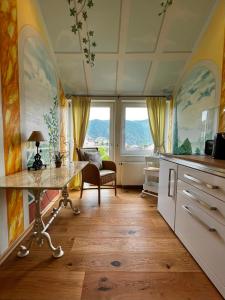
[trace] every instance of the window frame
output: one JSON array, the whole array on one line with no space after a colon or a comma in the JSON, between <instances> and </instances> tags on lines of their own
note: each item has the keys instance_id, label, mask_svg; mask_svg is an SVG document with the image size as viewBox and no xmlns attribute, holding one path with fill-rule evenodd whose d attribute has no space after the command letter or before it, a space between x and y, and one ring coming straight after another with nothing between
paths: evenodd
<instances>
[{"instance_id":1,"label":"window frame","mask_svg":"<svg viewBox=\"0 0 225 300\"><path fill-rule=\"evenodd\" d=\"M133 107L135 108L136 107L146 108L147 110L146 101L142 100L136 100L138 101L131 100L133 101L123 100L121 104L121 126L120 145L120 156L123 157L134 157L132 156L139 157L149 156L153 155L153 151L147 150L142 150L126 151L125 146L125 116L126 108ZM150 133L151 135L150 126L149 128Z\"/></svg>"},{"instance_id":2,"label":"window frame","mask_svg":"<svg viewBox=\"0 0 225 300\"><path fill-rule=\"evenodd\" d=\"M114 115L114 105L115 101L113 100L99 100L91 99L91 105L90 110L92 106L93 107L108 107L110 110L110 120L109 139L109 153L110 159L113 159L114 161L115 154L114 147L115 135L114 137L115 132L114 128L115 124Z\"/></svg>"}]
</instances>

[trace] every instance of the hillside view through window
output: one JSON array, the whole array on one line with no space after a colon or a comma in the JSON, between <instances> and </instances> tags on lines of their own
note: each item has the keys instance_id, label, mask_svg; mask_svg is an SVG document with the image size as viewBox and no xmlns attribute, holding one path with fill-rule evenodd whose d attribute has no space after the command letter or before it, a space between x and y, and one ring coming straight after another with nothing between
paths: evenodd
<instances>
[{"instance_id":1,"label":"hillside view through window","mask_svg":"<svg viewBox=\"0 0 225 300\"><path fill-rule=\"evenodd\" d=\"M150 132L149 125L148 116L146 107L125 107L124 125L124 129L120 131L123 133L123 152L129 154L142 154L146 151L153 151L154 146ZM85 140L84 147L98 147L102 157L105 159L109 158L110 132L110 107L96 107L92 106L90 110L90 114L89 123Z\"/></svg>"},{"instance_id":2,"label":"hillside view through window","mask_svg":"<svg viewBox=\"0 0 225 300\"><path fill-rule=\"evenodd\" d=\"M154 147L152 137L150 132L147 109L146 107L126 107L125 110L124 130L123 147L123 151L129 154L130 153L141 154L146 151L153 151Z\"/></svg>"},{"instance_id":3,"label":"hillside view through window","mask_svg":"<svg viewBox=\"0 0 225 300\"><path fill-rule=\"evenodd\" d=\"M98 147L99 151L101 155L102 159L108 159L109 157L110 132L110 107L91 107L90 112L89 123L85 140L84 147Z\"/></svg>"}]
</instances>

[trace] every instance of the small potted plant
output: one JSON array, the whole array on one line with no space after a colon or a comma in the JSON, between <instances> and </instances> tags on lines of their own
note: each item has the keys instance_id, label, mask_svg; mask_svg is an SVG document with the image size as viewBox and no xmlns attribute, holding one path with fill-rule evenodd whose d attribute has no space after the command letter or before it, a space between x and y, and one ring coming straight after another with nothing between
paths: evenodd
<instances>
[{"instance_id":1,"label":"small potted plant","mask_svg":"<svg viewBox=\"0 0 225 300\"><path fill-rule=\"evenodd\" d=\"M55 155L55 164L56 168L60 168L62 164L62 162L63 154L62 154L59 152L58 151Z\"/></svg>"}]
</instances>

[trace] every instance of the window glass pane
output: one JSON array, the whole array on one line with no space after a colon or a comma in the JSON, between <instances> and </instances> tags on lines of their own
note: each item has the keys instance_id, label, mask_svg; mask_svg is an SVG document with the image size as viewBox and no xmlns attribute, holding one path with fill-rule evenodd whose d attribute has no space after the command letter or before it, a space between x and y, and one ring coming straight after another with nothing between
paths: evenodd
<instances>
[{"instance_id":1,"label":"window glass pane","mask_svg":"<svg viewBox=\"0 0 225 300\"><path fill-rule=\"evenodd\" d=\"M148 117L147 108L145 107L125 107L125 111L124 142L124 152L128 154L134 153L138 155L139 154L143 154L143 152L148 151L152 152L154 148L153 141L150 133Z\"/></svg>"},{"instance_id":2,"label":"window glass pane","mask_svg":"<svg viewBox=\"0 0 225 300\"><path fill-rule=\"evenodd\" d=\"M84 147L98 147L99 151L103 160L104 158L105 160L109 158L109 154L110 132L110 107L91 107L90 112L90 114L89 123L85 140L84 145Z\"/></svg>"}]
</instances>

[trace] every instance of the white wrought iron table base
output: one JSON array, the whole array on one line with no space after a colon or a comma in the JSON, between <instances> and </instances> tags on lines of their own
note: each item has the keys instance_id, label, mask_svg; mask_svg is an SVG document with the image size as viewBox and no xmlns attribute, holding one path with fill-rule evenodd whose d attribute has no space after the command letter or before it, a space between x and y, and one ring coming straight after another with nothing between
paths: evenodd
<instances>
[{"instance_id":1,"label":"white wrought iron table base","mask_svg":"<svg viewBox=\"0 0 225 300\"><path fill-rule=\"evenodd\" d=\"M56 247L53 245L49 233L46 232L48 228L63 207L67 207L68 205L72 209L74 214L77 215L81 213L78 207L74 207L68 193L67 187L62 188L62 198L59 202L58 208L53 208L52 216L48 223L45 225L42 219L40 200L41 194L43 190L41 189L34 189L33 192L35 199L35 219L33 228L33 232L28 242L27 246L21 245L19 250L17 256L22 258L28 255L33 242L36 242L37 246L42 246L45 240L46 240L54 258L58 258L64 256L64 251L60 245Z\"/></svg>"},{"instance_id":2,"label":"white wrought iron table base","mask_svg":"<svg viewBox=\"0 0 225 300\"><path fill-rule=\"evenodd\" d=\"M69 207L74 211L72 212L76 215L79 215L80 213L80 211L78 207L74 207L72 202L70 198L69 200L69 195L67 187L64 187L62 190L62 199L60 199L59 203L58 208L53 208L53 210L52 214L54 214L62 207L68 207L69 204Z\"/></svg>"}]
</instances>

